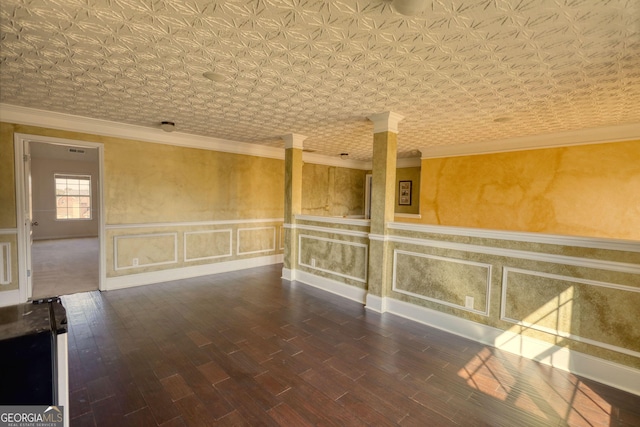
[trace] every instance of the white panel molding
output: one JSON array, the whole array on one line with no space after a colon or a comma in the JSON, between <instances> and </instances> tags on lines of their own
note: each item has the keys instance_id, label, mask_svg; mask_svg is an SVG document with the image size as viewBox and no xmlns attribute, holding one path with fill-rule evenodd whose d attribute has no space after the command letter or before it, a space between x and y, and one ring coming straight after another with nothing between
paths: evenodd
<instances>
[{"instance_id":1,"label":"white panel molding","mask_svg":"<svg viewBox=\"0 0 640 427\"><path fill-rule=\"evenodd\" d=\"M459 227L391 222L387 224L387 228L420 233L428 233L458 236L476 237L480 238L548 244L566 246L571 246L611 250L634 252L640 252L640 241L602 238L558 235L538 233L506 231Z\"/></svg>"},{"instance_id":2,"label":"white panel molding","mask_svg":"<svg viewBox=\"0 0 640 427\"><path fill-rule=\"evenodd\" d=\"M489 316L489 311L491 292L491 279L492 265L490 264L445 257L419 253L395 249L394 251L392 271L392 290L396 292L424 300L447 306L485 316ZM434 298L429 297L425 295L404 290L397 287L396 275L397 273L397 261L398 254L422 258L433 259L446 262L469 265L486 269L485 300L485 305L484 310L479 310L465 307L465 306Z\"/></svg>"},{"instance_id":3,"label":"white panel molding","mask_svg":"<svg viewBox=\"0 0 640 427\"><path fill-rule=\"evenodd\" d=\"M549 148L628 141L640 139L640 123L629 124L578 130L513 138L508 139L480 142L476 142L472 144L446 145L419 148L423 159L463 156Z\"/></svg>"},{"instance_id":4,"label":"white panel molding","mask_svg":"<svg viewBox=\"0 0 640 427\"><path fill-rule=\"evenodd\" d=\"M366 227L370 227L371 220L367 219L352 218L336 217L316 216L308 215L296 215L295 217L296 221L305 221L322 222L331 224L344 225L350 225Z\"/></svg>"},{"instance_id":5,"label":"white panel molding","mask_svg":"<svg viewBox=\"0 0 640 427\"><path fill-rule=\"evenodd\" d=\"M339 240L301 234L298 237L298 264L312 270L320 271L364 283L367 283L368 269L368 264L366 261L368 258L368 245L355 242L350 242ZM301 263L303 249L302 244L303 238L340 244L350 246L360 247L364 249L365 266L364 277L359 277L347 275L339 272L310 265ZM297 272L301 274L301 271Z\"/></svg>"},{"instance_id":6,"label":"white panel molding","mask_svg":"<svg viewBox=\"0 0 640 427\"><path fill-rule=\"evenodd\" d=\"M232 241L232 229L218 229L216 230L208 230L196 231L184 232L183 247L184 262L186 262L211 259L215 259L232 256L232 250L233 246ZM229 252L225 254L194 258L188 258L187 256L188 236L198 234L213 234L216 233L228 233L229 247Z\"/></svg>"},{"instance_id":7,"label":"white panel molding","mask_svg":"<svg viewBox=\"0 0 640 427\"><path fill-rule=\"evenodd\" d=\"M237 252L236 250L237 255L246 255L251 254L264 253L276 251L277 242L276 229L275 225L270 227L264 227L242 228L238 228L237 231ZM273 245L271 248L254 251L242 252L240 251L241 241L241 232L250 230L273 230Z\"/></svg>"},{"instance_id":8,"label":"white panel molding","mask_svg":"<svg viewBox=\"0 0 640 427\"><path fill-rule=\"evenodd\" d=\"M178 263L178 233L174 232L175 233L155 233L131 235L114 236L114 270L118 271L123 270L163 265ZM160 236L174 236L173 252L174 250L174 259L172 260L155 263L139 264L136 266L118 266L118 241L126 239L158 237Z\"/></svg>"},{"instance_id":9,"label":"white panel molding","mask_svg":"<svg viewBox=\"0 0 640 427\"><path fill-rule=\"evenodd\" d=\"M295 282L298 282L321 289L325 291L329 292L360 303L365 303L366 292L365 290L330 279L314 275L310 273L298 270L297 269L296 274Z\"/></svg>"},{"instance_id":10,"label":"white panel molding","mask_svg":"<svg viewBox=\"0 0 640 427\"><path fill-rule=\"evenodd\" d=\"M334 234L348 236L366 238L369 236L368 232L349 230L325 227L306 225L300 224L295 224L294 228L298 230L314 231L319 232L330 234Z\"/></svg>"},{"instance_id":11,"label":"white panel molding","mask_svg":"<svg viewBox=\"0 0 640 427\"><path fill-rule=\"evenodd\" d=\"M284 226L280 226L278 230L279 240L279 250L284 250L285 248L285 244L284 231L285 227Z\"/></svg>"},{"instance_id":12,"label":"white panel molding","mask_svg":"<svg viewBox=\"0 0 640 427\"><path fill-rule=\"evenodd\" d=\"M9 242L0 242L0 285L9 285L12 280L11 245Z\"/></svg>"},{"instance_id":13,"label":"white panel molding","mask_svg":"<svg viewBox=\"0 0 640 427\"><path fill-rule=\"evenodd\" d=\"M22 298L20 288L15 290L5 291L0 292L0 307L10 306L26 302L26 299Z\"/></svg>"},{"instance_id":14,"label":"white panel molding","mask_svg":"<svg viewBox=\"0 0 640 427\"><path fill-rule=\"evenodd\" d=\"M395 236L389 236L387 240L397 243L401 243L413 245L455 250L467 252L479 253L514 258L518 258L543 262L568 265L587 268L613 271L625 273L640 274L640 265L634 264L594 259L582 258L526 251L460 243Z\"/></svg>"},{"instance_id":15,"label":"white panel molding","mask_svg":"<svg viewBox=\"0 0 640 427\"><path fill-rule=\"evenodd\" d=\"M250 258L207 264L135 274L107 278L105 291L121 289L138 286L155 284L165 282L233 271L238 271L251 268L282 263L283 261L283 254Z\"/></svg>"},{"instance_id":16,"label":"white panel molding","mask_svg":"<svg viewBox=\"0 0 640 427\"><path fill-rule=\"evenodd\" d=\"M588 378L640 396L640 370L629 367L565 348L533 338L495 328L434 310L390 298L383 298L382 306L386 305L385 311L450 333L457 335L494 347Z\"/></svg>"},{"instance_id":17,"label":"white panel molding","mask_svg":"<svg viewBox=\"0 0 640 427\"><path fill-rule=\"evenodd\" d=\"M603 287L630 292L640 293L640 288L586 279L581 279L573 277L528 270L509 267L504 267L503 272L502 294L500 310L500 320L542 332L584 343L640 358L640 352L606 343L555 329L542 326L519 319L514 319L506 316L507 306L508 274L512 272L520 274L546 278L594 286Z\"/></svg>"},{"instance_id":18,"label":"white panel molding","mask_svg":"<svg viewBox=\"0 0 640 427\"><path fill-rule=\"evenodd\" d=\"M105 226L105 228L111 230L124 229L147 228L178 227L210 226L241 224L273 223L281 223L285 220L282 218L275 218L271 219L243 219L231 220L209 221L181 222L144 223L136 224L110 224Z\"/></svg>"},{"instance_id":19,"label":"white panel molding","mask_svg":"<svg viewBox=\"0 0 640 427\"><path fill-rule=\"evenodd\" d=\"M18 229L16 228L7 228L5 229L0 229L0 235L10 235L12 234L17 235L18 233Z\"/></svg>"}]
</instances>

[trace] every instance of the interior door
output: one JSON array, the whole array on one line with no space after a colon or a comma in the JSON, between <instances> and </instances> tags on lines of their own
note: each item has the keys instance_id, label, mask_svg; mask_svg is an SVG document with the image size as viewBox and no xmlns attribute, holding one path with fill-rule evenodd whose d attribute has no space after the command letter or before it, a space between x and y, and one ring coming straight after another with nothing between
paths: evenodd
<instances>
[{"instance_id":1,"label":"interior door","mask_svg":"<svg viewBox=\"0 0 640 427\"><path fill-rule=\"evenodd\" d=\"M30 150L30 144L28 140L23 140L24 180L25 185L24 192L24 198L25 202L24 206L25 210L24 214L26 243L25 258L27 275L26 279L27 285L27 299L31 299L33 292L33 285L32 281L33 277L32 270L32 246L33 242L32 227L37 225L33 218L32 201L31 157Z\"/></svg>"}]
</instances>

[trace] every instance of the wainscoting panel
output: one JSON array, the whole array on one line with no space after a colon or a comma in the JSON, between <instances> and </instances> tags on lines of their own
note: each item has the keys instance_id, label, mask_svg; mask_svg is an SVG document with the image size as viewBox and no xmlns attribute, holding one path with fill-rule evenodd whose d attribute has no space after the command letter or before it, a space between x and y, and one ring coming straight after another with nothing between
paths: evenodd
<instances>
[{"instance_id":1,"label":"wainscoting panel","mask_svg":"<svg viewBox=\"0 0 640 427\"><path fill-rule=\"evenodd\" d=\"M0 285L9 285L12 280L12 274L11 251L11 244L8 242L0 242Z\"/></svg>"},{"instance_id":2,"label":"wainscoting panel","mask_svg":"<svg viewBox=\"0 0 640 427\"><path fill-rule=\"evenodd\" d=\"M240 255L256 254L276 251L276 226L269 226L267 227L238 228L237 233L237 254Z\"/></svg>"},{"instance_id":3,"label":"wainscoting panel","mask_svg":"<svg viewBox=\"0 0 640 427\"><path fill-rule=\"evenodd\" d=\"M232 256L233 245L232 244L232 229L221 229L219 230L214 230L192 231L184 233L184 261L195 261L220 258Z\"/></svg>"},{"instance_id":4,"label":"wainscoting panel","mask_svg":"<svg viewBox=\"0 0 640 427\"><path fill-rule=\"evenodd\" d=\"M178 233L151 233L150 234L128 235L114 236L114 244L115 262L114 269L119 270L162 265L177 263L178 259Z\"/></svg>"},{"instance_id":5,"label":"wainscoting panel","mask_svg":"<svg viewBox=\"0 0 640 427\"><path fill-rule=\"evenodd\" d=\"M19 257L18 252L18 233L17 229L0 229L0 306L8 305L12 303L18 303L20 300L20 294L19 289L20 275L18 261Z\"/></svg>"},{"instance_id":6,"label":"wainscoting panel","mask_svg":"<svg viewBox=\"0 0 640 427\"><path fill-rule=\"evenodd\" d=\"M483 315L489 315L489 305L491 289L491 276L492 266L488 264L446 257L425 254L395 249L394 254L392 291L407 295Z\"/></svg>"},{"instance_id":7,"label":"wainscoting panel","mask_svg":"<svg viewBox=\"0 0 640 427\"><path fill-rule=\"evenodd\" d=\"M367 279L368 245L362 243L346 241L337 239L300 234L298 248L298 264L306 269L318 271L364 283L366 283Z\"/></svg>"},{"instance_id":8,"label":"wainscoting panel","mask_svg":"<svg viewBox=\"0 0 640 427\"><path fill-rule=\"evenodd\" d=\"M516 324L520 326L608 349L640 358L640 332L637 315L640 314L640 288L619 284L516 268L506 267L503 270L503 282L501 304L501 320Z\"/></svg>"}]
</instances>

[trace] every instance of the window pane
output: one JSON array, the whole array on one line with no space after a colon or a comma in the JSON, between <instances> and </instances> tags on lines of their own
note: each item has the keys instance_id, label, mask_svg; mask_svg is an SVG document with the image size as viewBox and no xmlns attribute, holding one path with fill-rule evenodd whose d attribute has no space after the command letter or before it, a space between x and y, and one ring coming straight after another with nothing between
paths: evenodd
<instances>
[{"instance_id":1,"label":"window pane","mask_svg":"<svg viewBox=\"0 0 640 427\"><path fill-rule=\"evenodd\" d=\"M91 176L81 175L55 174L56 202L56 219L91 219L92 210L91 209Z\"/></svg>"}]
</instances>

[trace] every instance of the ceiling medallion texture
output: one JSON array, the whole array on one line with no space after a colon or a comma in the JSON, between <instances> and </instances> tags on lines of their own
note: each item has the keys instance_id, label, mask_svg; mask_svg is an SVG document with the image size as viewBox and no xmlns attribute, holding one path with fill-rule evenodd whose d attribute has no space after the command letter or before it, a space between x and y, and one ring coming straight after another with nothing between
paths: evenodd
<instances>
[{"instance_id":1,"label":"ceiling medallion texture","mask_svg":"<svg viewBox=\"0 0 640 427\"><path fill-rule=\"evenodd\" d=\"M179 123L181 132L282 148L281 134L305 134L305 148L334 157L348 151L350 159L371 159L373 125L365 117L390 110L406 117L399 125L398 148L401 158L418 149L448 144L468 144L517 137L640 122L640 2L636 0L432 0L422 14L410 17L395 13L389 0L237 0L215 1L189 0L5 0L1 1L0 102L153 128L162 118ZM202 76L212 69L228 78L216 83Z\"/></svg>"}]
</instances>

